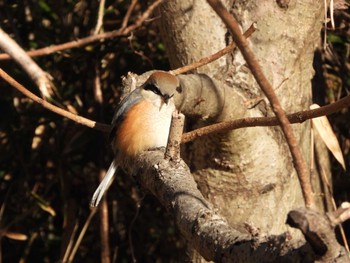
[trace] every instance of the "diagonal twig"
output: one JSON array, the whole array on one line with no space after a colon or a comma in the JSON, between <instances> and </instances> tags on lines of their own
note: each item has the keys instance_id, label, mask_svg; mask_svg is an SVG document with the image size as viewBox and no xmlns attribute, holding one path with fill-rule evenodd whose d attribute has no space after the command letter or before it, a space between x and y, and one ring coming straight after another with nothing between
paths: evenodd
<instances>
[{"instance_id":1,"label":"diagonal twig","mask_svg":"<svg viewBox=\"0 0 350 263\"><path fill-rule=\"evenodd\" d=\"M42 99L31 92L24 87L15 80L4 71L0 68L0 77L1 77L13 87L34 101L40 104L45 108L62 116L72 120L75 122L100 131L105 132L109 132L110 128L110 126L105 124L99 123L72 113L56 106Z\"/></svg>"},{"instance_id":2,"label":"diagonal twig","mask_svg":"<svg viewBox=\"0 0 350 263\"><path fill-rule=\"evenodd\" d=\"M9 35L0 28L0 49L7 53L9 57L10 57L19 64L37 86L41 93L43 98L51 98L54 94L55 88L51 76L40 68L36 63Z\"/></svg>"},{"instance_id":3,"label":"diagonal twig","mask_svg":"<svg viewBox=\"0 0 350 263\"><path fill-rule=\"evenodd\" d=\"M186 72L188 72L202 66L210 63L229 53L237 47L236 43L235 42L231 42L230 44L221 50L207 57L200 59L200 60L185 66L172 70L170 71L175 75L182 74ZM254 22L243 34L245 38L249 37L255 32L256 28L256 26Z\"/></svg>"},{"instance_id":4,"label":"diagonal twig","mask_svg":"<svg viewBox=\"0 0 350 263\"><path fill-rule=\"evenodd\" d=\"M138 1L136 0L132 0L132 1L129 7L125 16L124 17L121 28L123 29L126 28L127 25L130 17Z\"/></svg>"},{"instance_id":5,"label":"diagonal twig","mask_svg":"<svg viewBox=\"0 0 350 263\"><path fill-rule=\"evenodd\" d=\"M94 30L93 35L97 35L100 31L103 25L103 21L105 5L105 0L100 0L98 14L97 22Z\"/></svg>"},{"instance_id":6,"label":"diagonal twig","mask_svg":"<svg viewBox=\"0 0 350 263\"><path fill-rule=\"evenodd\" d=\"M227 10L219 0L207 0L207 1L213 9L224 22L231 32L234 41L237 45L246 61L254 77L271 104L273 111L278 119L280 125L285 137L293 159L293 163L297 173L301 187L306 207L310 207L314 205L313 194L309 175L306 163L302 155L298 142L295 137L290 123L271 85L265 76L257 60L246 39L242 34L239 25L235 19Z\"/></svg>"}]
</instances>

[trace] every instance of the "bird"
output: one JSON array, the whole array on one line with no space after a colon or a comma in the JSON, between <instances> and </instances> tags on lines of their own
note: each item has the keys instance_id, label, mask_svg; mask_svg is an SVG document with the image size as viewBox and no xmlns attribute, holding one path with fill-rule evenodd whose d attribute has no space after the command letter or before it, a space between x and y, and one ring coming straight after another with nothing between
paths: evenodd
<instances>
[{"instance_id":1,"label":"bird","mask_svg":"<svg viewBox=\"0 0 350 263\"><path fill-rule=\"evenodd\" d=\"M180 86L179 79L174 75L165 71L155 71L149 77L144 84L137 88L121 101L116 110L112 120L112 129L110 135L111 146L114 153L114 158L105 176L94 193L90 203L90 207L97 207L99 204L104 194L108 189L113 180L117 169L128 160L131 160L144 151L155 148L166 147L168 139L171 122L172 114L176 107L174 103L173 97Z\"/></svg>"}]
</instances>

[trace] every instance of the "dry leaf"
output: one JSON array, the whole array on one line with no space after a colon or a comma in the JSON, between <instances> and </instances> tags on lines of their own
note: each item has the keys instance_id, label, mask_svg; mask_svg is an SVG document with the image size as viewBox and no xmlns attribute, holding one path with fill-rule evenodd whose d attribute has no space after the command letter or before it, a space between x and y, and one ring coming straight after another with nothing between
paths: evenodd
<instances>
[{"instance_id":1,"label":"dry leaf","mask_svg":"<svg viewBox=\"0 0 350 263\"><path fill-rule=\"evenodd\" d=\"M36 194L33 192L31 192L31 196L37 201L37 203L41 209L49 213L50 215L55 216L56 216L56 213L54 209L44 200Z\"/></svg>"},{"instance_id":2,"label":"dry leaf","mask_svg":"<svg viewBox=\"0 0 350 263\"><path fill-rule=\"evenodd\" d=\"M10 232L6 232L5 235L7 238L15 240L24 241L28 239L28 236L24 234L20 233Z\"/></svg>"},{"instance_id":3,"label":"dry leaf","mask_svg":"<svg viewBox=\"0 0 350 263\"><path fill-rule=\"evenodd\" d=\"M343 156L338 140L326 116L320 116L322 117L314 118L312 119L312 123L315 128L318 132L323 141L336 159L336 160L340 163L344 170L346 170L345 166L345 162ZM320 107L320 106L316 104L312 104L309 109L315 109Z\"/></svg>"}]
</instances>

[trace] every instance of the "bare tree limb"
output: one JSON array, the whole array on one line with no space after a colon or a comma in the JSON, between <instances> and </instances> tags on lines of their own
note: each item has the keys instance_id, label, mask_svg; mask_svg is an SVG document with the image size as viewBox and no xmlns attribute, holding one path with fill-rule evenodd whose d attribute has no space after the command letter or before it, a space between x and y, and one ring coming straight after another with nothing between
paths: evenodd
<instances>
[{"instance_id":1,"label":"bare tree limb","mask_svg":"<svg viewBox=\"0 0 350 263\"><path fill-rule=\"evenodd\" d=\"M18 63L28 75L37 86L41 93L43 98L51 98L54 94L55 87L51 80L53 79L49 74L45 72L36 64L34 60L30 58L24 50L5 32L0 28L0 49L7 53L10 57Z\"/></svg>"},{"instance_id":2,"label":"bare tree limb","mask_svg":"<svg viewBox=\"0 0 350 263\"><path fill-rule=\"evenodd\" d=\"M284 234L279 236L261 237L248 232L243 233L232 228L227 222L202 195L197 186L188 167L181 159L177 162L165 160L163 151L146 151L139 156L137 160L134 159L123 167L128 174L135 176L138 182L146 189L152 192L160 202L173 216L176 224L183 237L207 260L217 262L273 262L278 260L282 262L285 256L290 259L291 255L284 255L276 253L276 251L283 251L282 247L288 246L288 234ZM306 255L302 253L303 247L294 252L295 263Z\"/></svg>"},{"instance_id":3,"label":"bare tree limb","mask_svg":"<svg viewBox=\"0 0 350 263\"><path fill-rule=\"evenodd\" d=\"M345 248L340 245L337 240L334 231L334 227L327 216L319 213L310 209L305 208L302 208L291 211L288 215L287 223L292 227L300 229L308 242L311 246L315 254L319 256L318 262L349 262L350 260L349 254L346 252Z\"/></svg>"},{"instance_id":4,"label":"bare tree limb","mask_svg":"<svg viewBox=\"0 0 350 263\"><path fill-rule=\"evenodd\" d=\"M273 111L277 117L286 139L293 159L293 163L298 175L306 207L312 207L314 204L313 192L311 186L310 178L307 166L300 149L286 114L282 108L280 103L271 85L265 76L257 60L246 39L242 34L238 24L232 15L230 14L219 0L206 0L223 21L230 30L234 41L237 45L246 61L254 77L271 104Z\"/></svg>"}]
</instances>

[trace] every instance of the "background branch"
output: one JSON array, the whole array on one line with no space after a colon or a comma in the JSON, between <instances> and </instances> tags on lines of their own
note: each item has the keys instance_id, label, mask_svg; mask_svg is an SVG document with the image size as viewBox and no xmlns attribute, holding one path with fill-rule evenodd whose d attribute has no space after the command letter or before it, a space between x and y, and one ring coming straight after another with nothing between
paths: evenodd
<instances>
[{"instance_id":1,"label":"background branch","mask_svg":"<svg viewBox=\"0 0 350 263\"><path fill-rule=\"evenodd\" d=\"M105 0L100 0L99 7L97 22L94 30L93 35L97 35L100 31L103 25L103 21L105 5Z\"/></svg>"},{"instance_id":2,"label":"background branch","mask_svg":"<svg viewBox=\"0 0 350 263\"><path fill-rule=\"evenodd\" d=\"M37 56L42 56L68 49L76 48L84 46L105 39L113 38L127 35L131 32L139 27L147 20L154 10L163 0L157 0L149 6L147 10L139 17L135 23L125 28L120 28L120 29L95 35L93 35L80 39L53 46L43 48L27 52L27 56L28 55L32 57ZM7 54L0 54L0 60L7 60L12 58Z\"/></svg>"},{"instance_id":3,"label":"background branch","mask_svg":"<svg viewBox=\"0 0 350 263\"><path fill-rule=\"evenodd\" d=\"M49 74L43 71L28 55L11 37L0 28L0 49L7 53L10 57L18 63L28 75L37 86L41 93L43 98L51 98L54 94L55 88L51 80L52 78Z\"/></svg>"}]
</instances>

